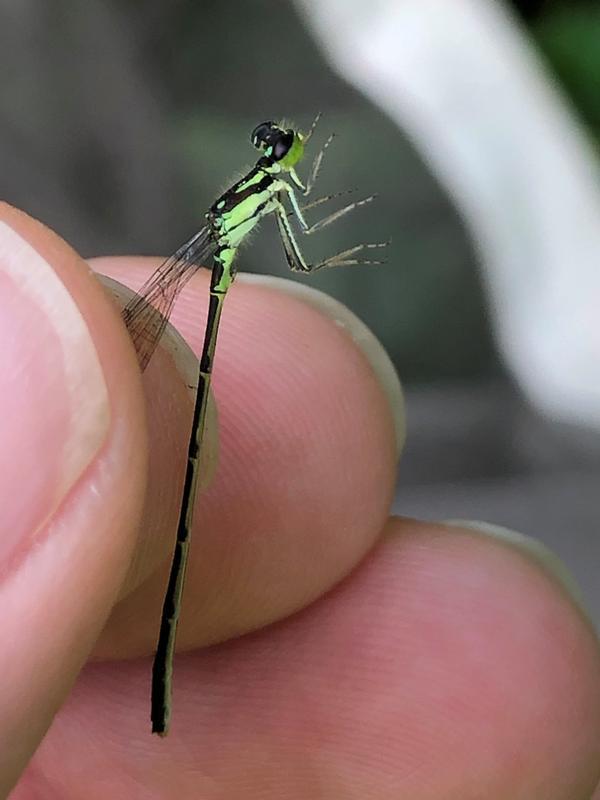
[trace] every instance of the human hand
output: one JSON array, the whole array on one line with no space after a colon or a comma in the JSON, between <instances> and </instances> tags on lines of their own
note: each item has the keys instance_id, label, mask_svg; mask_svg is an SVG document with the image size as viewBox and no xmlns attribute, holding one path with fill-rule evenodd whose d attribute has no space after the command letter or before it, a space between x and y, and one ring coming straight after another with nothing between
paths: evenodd
<instances>
[{"instance_id":1,"label":"human hand","mask_svg":"<svg viewBox=\"0 0 600 800\"><path fill-rule=\"evenodd\" d=\"M314 292L282 291L282 283L239 277L225 307L213 383L219 412L207 430L213 454L219 429L219 470L199 501L175 666L172 728L166 740L149 735L150 668L179 502L191 403L186 381L167 352L158 351L141 381L131 345L111 298L74 252L41 225L5 206L0 209L0 251L3 431L0 451L3 639L1 696L0 796L18 781L11 798L164 798L391 799L585 800L598 782L600 729L600 657L594 633L561 583L533 551L463 527L387 518L396 472L396 431L401 430L398 390L380 348L349 315ZM175 323L198 349L208 276L199 273L176 312ZM136 286L158 262L150 259L101 259L94 267Z\"/></svg>"}]
</instances>

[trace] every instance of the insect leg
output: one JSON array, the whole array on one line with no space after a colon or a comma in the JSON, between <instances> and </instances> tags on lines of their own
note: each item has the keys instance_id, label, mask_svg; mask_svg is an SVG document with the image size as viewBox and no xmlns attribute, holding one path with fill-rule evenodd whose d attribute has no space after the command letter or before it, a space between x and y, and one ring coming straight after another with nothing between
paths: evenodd
<instances>
[{"instance_id":1,"label":"insect leg","mask_svg":"<svg viewBox=\"0 0 600 800\"><path fill-rule=\"evenodd\" d=\"M304 234L311 234L319 230L321 230L333 222L338 220L355 209L365 205L371 202L375 199L376 195L372 195L360 200L349 204L334 212L326 217L303 229Z\"/></svg>"},{"instance_id":2,"label":"insect leg","mask_svg":"<svg viewBox=\"0 0 600 800\"><path fill-rule=\"evenodd\" d=\"M370 244L360 244L336 254L314 264L307 263L297 243L290 225L286 211L282 203L279 200L275 209L277 222L287 261L291 271L312 272L327 267L360 264L382 264L380 260L356 258L357 254L366 249L378 249L388 246L389 242Z\"/></svg>"},{"instance_id":3,"label":"insect leg","mask_svg":"<svg viewBox=\"0 0 600 800\"><path fill-rule=\"evenodd\" d=\"M286 210L281 201L278 201L275 210L275 214L279 232L288 265L292 271L311 272L311 267L305 260L297 243L289 222Z\"/></svg>"},{"instance_id":4,"label":"insect leg","mask_svg":"<svg viewBox=\"0 0 600 800\"><path fill-rule=\"evenodd\" d=\"M320 150L315 157L303 192L305 196L309 195L316 182L326 150L334 139L335 134L331 133Z\"/></svg>"}]
</instances>

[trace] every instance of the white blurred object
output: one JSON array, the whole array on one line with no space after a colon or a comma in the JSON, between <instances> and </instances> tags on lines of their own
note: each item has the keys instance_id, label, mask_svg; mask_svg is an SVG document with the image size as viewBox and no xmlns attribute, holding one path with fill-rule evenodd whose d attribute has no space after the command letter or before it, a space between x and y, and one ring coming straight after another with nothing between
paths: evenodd
<instances>
[{"instance_id":1,"label":"white blurred object","mask_svg":"<svg viewBox=\"0 0 600 800\"><path fill-rule=\"evenodd\" d=\"M557 419L600 428L600 179L597 157L580 124L516 22L497 0L294 0L322 43L325 53L341 75L362 90L410 135L414 144L455 199L478 248L491 298L490 305L500 346L509 365L530 399L545 413Z\"/></svg>"}]
</instances>

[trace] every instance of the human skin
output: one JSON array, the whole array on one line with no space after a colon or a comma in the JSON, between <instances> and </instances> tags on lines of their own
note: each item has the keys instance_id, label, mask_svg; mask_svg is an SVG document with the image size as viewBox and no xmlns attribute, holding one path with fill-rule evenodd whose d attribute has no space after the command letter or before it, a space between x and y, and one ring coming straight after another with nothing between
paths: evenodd
<instances>
[{"instance_id":1,"label":"human skin","mask_svg":"<svg viewBox=\"0 0 600 800\"><path fill-rule=\"evenodd\" d=\"M0 472L2 476L0 604L4 611L0 695L0 795L20 800L136 798L302 800L388 799L589 800L598 782L600 767L600 653L594 631L545 554L515 536L503 538L466 526L387 517L395 483L401 414L397 391L375 342L356 335L358 323L315 293L299 296L280 282L238 280L226 302L213 381L218 417L210 414L205 475L214 474L197 514L176 663L172 728L167 739L150 736L148 702L151 661L178 507L191 405L186 369L194 361L169 337L142 378L113 297L65 242L30 218L4 205L0 207L0 309L3 420ZM208 275L196 275L174 318L177 326L198 352ZM93 269L137 287L158 260L117 258L95 261ZM27 277L33 274L53 303L46 306Z\"/></svg>"}]
</instances>

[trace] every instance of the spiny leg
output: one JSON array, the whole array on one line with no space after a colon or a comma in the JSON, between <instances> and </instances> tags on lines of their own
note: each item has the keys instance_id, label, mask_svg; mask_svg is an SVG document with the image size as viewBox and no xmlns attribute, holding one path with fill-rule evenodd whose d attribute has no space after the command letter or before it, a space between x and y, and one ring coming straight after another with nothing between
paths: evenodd
<instances>
[{"instance_id":1,"label":"spiny leg","mask_svg":"<svg viewBox=\"0 0 600 800\"><path fill-rule=\"evenodd\" d=\"M303 213L308 210L337 198L353 193L356 189L351 189L324 195L300 207L300 209ZM287 213L288 218L295 215L293 210Z\"/></svg>"},{"instance_id":2,"label":"spiny leg","mask_svg":"<svg viewBox=\"0 0 600 800\"><path fill-rule=\"evenodd\" d=\"M316 231L321 230L333 222L338 220L355 209L365 205L371 202L375 199L376 195L371 195L361 200L353 202L329 215L303 230L304 234L311 234Z\"/></svg>"},{"instance_id":3,"label":"spiny leg","mask_svg":"<svg viewBox=\"0 0 600 800\"><path fill-rule=\"evenodd\" d=\"M315 271L320 269L345 265L355 265L359 264L376 265L384 264L385 262L381 260L371 259L351 258L356 254L366 249L378 249L387 247L390 242L381 242L379 243L365 243L354 246L331 256L318 263L310 266L310 271Z\"/></svg>"},{"instance_id":4,"label":"spiny leg","mask_svg":"<svg viewBox=\"0 0 600 800\"><path fill-rule=\"evenodd\" d=\"M325 152L335 137L335 133L331 133L320 150L315 157L303 192L304 196L308 196L312 190L317 179Z\"/></svg>"},{"instance_id":5,"label":"spiny leg","mask_svg":"<svg viewBox=\"0 0 600 800\"><path fill-rule=\"evenodd\" d=\"M312 268L305 260L297 243L288 219L288 215L280 199L275 209L275 215L278 227L280 238L281 239L289 268L293 271L304 272L310 272Z\"/></svg>"},{"instance_id":6,"label":"spiny leg","mask_svg":"<svg viewBox=\"0 0 600 800\"><path fill-rule=\"evenodd\" d=\"M361 264L380 264L385 263L379 260L353 258L351 257L365 249L375 249L387 247L389 242L356 245L327 258L320 262L313 264L308 263L304 257L297 243L290 225L286 211L280 200L275 209L277 223L289 268L294 271L310 272L327 267Z\"/></svg>"},{"instance_id":7,"label":"spiny leg","mask_svg":"<svg viewBox=\"0 0 600 800\"><path fill-rule=\"evenodd\" d=\"M304 137L304 143L308 142L312 136L322 115L320 110L316 115L307 134Z\"/></svg>"},{"instance_id":8,"label":"spiny leg","mask_svg":"<svg viewBox=\"0 0 600 800\"><path fill-rule=\"evenodd\" d=\"M357 201L353 202L311 225L308 224L304 216L304 212L305 208L301 208L296 197L296 193L291 185L284 180L278 181L281 201L282 193L286 193L292 207L293 214L296 218L303 233L310 234L325 227L335 221L339 219L358 207L365 205L371 202L375 199L376 195L372 195ZM330 196L326 196L315 201L313 205L317 205L328 200Z\"/></svg>"}]
</instances>

